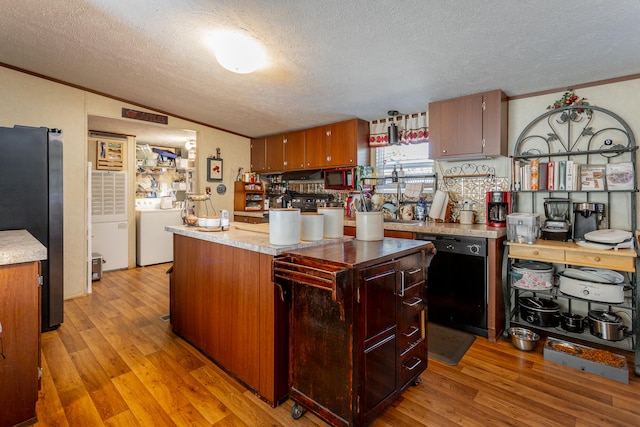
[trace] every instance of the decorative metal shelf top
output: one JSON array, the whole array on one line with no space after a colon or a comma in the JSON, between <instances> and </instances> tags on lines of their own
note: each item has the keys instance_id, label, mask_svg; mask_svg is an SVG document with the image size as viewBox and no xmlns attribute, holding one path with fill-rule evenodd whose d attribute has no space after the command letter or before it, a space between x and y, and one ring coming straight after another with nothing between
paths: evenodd
<instances>
[{"instance_id":1,"label":"decorative metal shelf top","mask_svg":"<svg viewBox=\"0 0 640 427\"><path fill-rule=\"evenodd\" d=\"M618 115L604 108L593 106L588 107L573 105L550 110L539 116L527 125L518 137L515 145L513 157L521 159L562 156L569 157L582 155L586 156L598 154L604 157L615 157L625 153L637 150L635 139L633 133L627 123ZM596 130L595 124L602 125L601 129Z\"/></svg>"},{"instance_id":2,"label":"decorative metal shelf top","mask_svg":"<svg viewBox=\"0 0 640 427\"><path fill-rule=\"evenodd\" d=\"M480 178L487 177L491 178L495 177L495 168L491 166L485 165L479 165L471 163L467 163L460 166L456 166L452 168L445 170L443 178Z\"/></svg>"}]
</instances>

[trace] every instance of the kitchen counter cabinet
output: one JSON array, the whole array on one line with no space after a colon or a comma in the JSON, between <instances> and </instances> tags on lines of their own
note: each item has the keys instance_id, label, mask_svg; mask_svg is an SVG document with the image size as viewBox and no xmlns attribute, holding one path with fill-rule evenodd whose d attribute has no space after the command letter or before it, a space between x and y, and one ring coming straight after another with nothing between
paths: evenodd
<instances>
[{"instance_id":1,"label":"kitchen counter cabinet","mask_svg":"<svg viewBox=\"0 0 640 427\"><path fill-rule=\"evenodd\" d=\"M0 357L0 426L29 425L37 422L36 403L38 398L40 355L40 261L47 258L47 249L25 230L0 231L0 322L2 326L2 351L4 357Z\"/></svg>"},{"instance_id":2,"label":"kitchen counter cabinet","mask_svg":"<svg viewBox=\"0 0 640 427\"><path fill-rule=\"evenodd\" d=\"M170 319L174 332L189 342L256 393L262 399L274 407L286 399L288 392L288 306L282 301L279 289L272 281L272 265L274 257L288 250L341 243L343 239L326 239L316 242L301 242L297 245L275 246L269 243L268 224L243 225L233 222L228 231L216 232L199 231L195 227L181 226L166 226L166 230L174 233L174 260L170 280Z\"/></svg>"},{"instance_id":3,"label":"kitchen counter cabinet","mask_svg":"<svg viewBox=\"0 0 640 427\"><path fill-rule=\"evenodd\" d=\"M298 250L286 253L274 263L274 275L279 284L291 293L290 373L291 397L296 403L291 411L294 418L302 415L298 402L332 425L350 426L367 425L394 401L407 386L417 381L427 365L426 297L425 275L433 248L431 243L389 238L374 242L352 240L339 244Z\"/></svg>"},{"instance_id":4,"label":"kitchen counter cabinet","mask_svg":"<svg viewBox=\"0 0 640 427\"><path fill-rule=\"evenodd\" d=\"M432 159L445 159L465 158L481 156L507 156L507 139L508 105L506 96L500 89L488 92L429 103L430 141L431 147L430 151Z\"/></svg>"}]
</instances>

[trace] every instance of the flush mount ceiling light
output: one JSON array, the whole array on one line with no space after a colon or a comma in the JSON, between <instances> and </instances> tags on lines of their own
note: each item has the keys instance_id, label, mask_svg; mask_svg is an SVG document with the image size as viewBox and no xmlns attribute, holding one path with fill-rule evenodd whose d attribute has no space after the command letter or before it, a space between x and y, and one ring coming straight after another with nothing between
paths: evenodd
<instances>
[{"instance_id":1,"label":"flush mount ceiling light","mask_svg":"<svg viewBox=\"0 0 640 427\"><path fill-rule=\"evenodd\" d=\"M221 66L230 71L241 74L247 74L265 66L267 61L266 53L261 45L254 39L242 33L235 31L221 31L214 34L211 39L211 43L217 60Z\"/></svg>"}]
</instances>

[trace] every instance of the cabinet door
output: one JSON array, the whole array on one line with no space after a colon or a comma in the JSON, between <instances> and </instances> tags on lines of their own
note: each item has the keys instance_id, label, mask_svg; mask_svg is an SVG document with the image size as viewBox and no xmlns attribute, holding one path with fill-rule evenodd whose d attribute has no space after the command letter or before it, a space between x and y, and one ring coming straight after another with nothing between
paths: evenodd
<instances>
[{"instance_id":1,"label":"cabinet door","mask_svg":"<svg viewBox=\"0 0 640 427\"><path fill-rule=\"evenodd\" d=\"M397 261L392 261L363 270L363 277L361 293L361 301L364 342L364 386L365 394L364 410L365 414L370 411L396 391L396 341L396 307Z\"/></svg>"},{"instance_id":2,"label":"cabinet door","mask_svg":"<svg viewBox=\"0 0 640 427\"><path fill-rule=\"evenodd\" d=\"M284 170L284 149L283 145L284 135L274 135L266 137L266 157L265 166L266 172L280 172Z\"/></svg>"},{"instance_id":3,"label":"cabinet door","mask_svg":"<svg viewBox=\"0 0 640 427\"><path fill-rule=\"evenodd\" d=\"M284 170L295 170L304 169L305 165L305 131L297 131L285 135L284 140Z\"/></svg>"},{"instance_id":4,"label":"cabinet door","mask_svg":"<svg viewBox=\"0 0 640 427\"><path fill-rule=\"evenodd\" d=\"M335 167L356 165L357 161L357 124L355 120L350 120L329 125L328 124L326 133L327 137L327 141L328 160L329 166Z\"/></svg>"},{"instance_id":5,"label":"cabinet door","mask_svg":"<svg viewBox=\"0 0 640 427\"><path fill-rule=\"evenodd\" d=\"M441 109L440 124L441 128L440 139L440 157L461 156L482 154L483 147L482 142L482 134L483 112L482 106L483 98L482 94L442 102Z\"/></svg>"},{"instance_id":6,"label":"cabinet door","mask_svg":"<svg viewBox=\"0 0 640 427\"><path fill-rule=\"evenodd\" d=\"M0 321L3 327L2 338L2 350L5 357L0 359L0 425L15 425L36 418L36 402L38 394L38 374L40 323L39 309L38 262L31 262L12 265L0 266Z\"/></svg>"},{"instance_id":7,"label":"cabinet door","mask_svg":"<svg viewBox=\"0 0 640 427\"><path fill-rule=\"evenodd\" d=\"M305 158L306 168L322 168L326 167L328 162L327 157L326 134L326 130L324 126L317 127L305 130Z\"/></svg>"},{"instance_id":8,"label":"cabinet door","mask_svg":"<svg viewBox=\"0 0 640 427\"><path fill-rule=\"evenodd\" d=\"M266 172L266 142L265 138L251 139L251 170L255 172Z\"/></svg>"}]
</instances>

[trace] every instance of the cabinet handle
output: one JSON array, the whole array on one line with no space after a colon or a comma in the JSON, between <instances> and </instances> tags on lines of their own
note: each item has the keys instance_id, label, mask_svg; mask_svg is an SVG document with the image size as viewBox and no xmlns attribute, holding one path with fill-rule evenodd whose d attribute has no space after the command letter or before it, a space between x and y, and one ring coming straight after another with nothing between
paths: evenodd
<instances>
[{"instance_id":1,"label":"cabinet handle","mask_svg":"<svg viewBox=\"0 0 640 427\"><path fill-rule=\"evenodd\" d=\"M594 261L599 262L601 261L601 258L598 256L597 255L594 259Z\"/></svg>"},{"instance_id":2,"label":"cabinet handle","mask_svg":"<svg viewBox=\"0 0 640 427\"><path fill-rule=\"evenodd\" d=\"M423 300L422 299L418 297L415 297L411 299L406 301L403 301L403 304L408 306L410 307L414 307L421 303L422 303Z\"/></svg>"},{"instance_id":3,"label":"cabinet handle","mask_svg":"<svg viewBox=\"0 0 640 427\"><path fill-rule=\"evenodd\" d=\"M415 357L411 359L407 362L413 362L410 366L405 363L403 363L403 367L410 371L415 369L417 367L422 363L421 359Z\"/></svg>"},{"instance_id":4,"label":"cabinet handle","mask_svg":"<svg viewBox=\"0 0 640 427\"><path fill-rule=\"evenodd\" d=\"M533 255L537 255L535 256L539 255L539 251L535 250L533 251Z\"/></svg>"},{"instance_id":5,"label":"cabinet handle","mask_svg":"<svg viewBox=\"0 0 640 427\"><path fill-rule=\"evenodd\" d=\"M405 291L405 271L403 270L400 271L401 277L401 287L399 295L400 297L404 297Z\"/></svg>"},{"instance_id":6,"label":"cabinet handle","mask_svg":"<svg viewBox=\"0 0 640 427\"><path fill-rule=\"evenodd\" d=\"M407 338L412 336L420 330L414 326L411 326L411 327L401 333ZM407 332L408 331L410 332Z\"/></svg>"},{"instance_id":7,"label":"cabinet handle","mask_svg":"<svg viewBox=\"0 0 640 427\"><path fill-rule=\"evenodd\" d=\"M444 148L442 151L443 154L446 154L447 152L446 148L445 150Z\"/></svg>"},{"instance_id":8,"label":"cabinet handle","mask_svg":"<svg viewBox=\"0 0 640 427\"><path fill-rule=\"evenodd\" d=\"M408 271L408 274L411 275L421 272L423 270L420 268L416 268L416 269Z\"/></svg>"}]
</instances>

